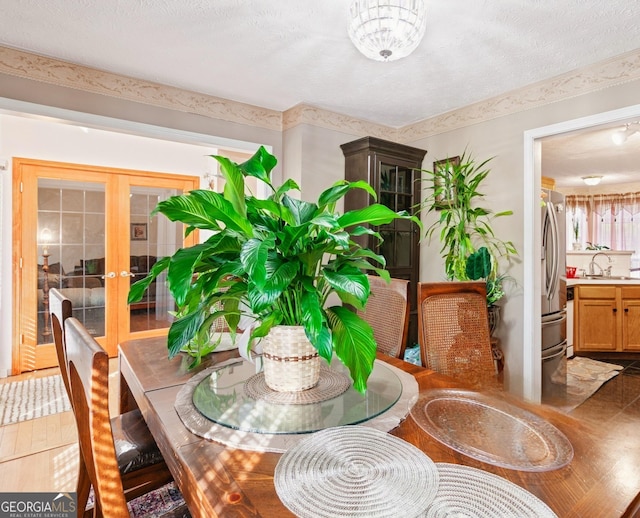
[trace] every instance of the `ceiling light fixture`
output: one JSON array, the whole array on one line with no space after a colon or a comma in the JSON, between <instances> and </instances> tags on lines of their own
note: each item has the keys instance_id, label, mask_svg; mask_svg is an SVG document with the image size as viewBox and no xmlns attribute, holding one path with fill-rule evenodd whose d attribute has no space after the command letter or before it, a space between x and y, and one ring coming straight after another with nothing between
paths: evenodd
<instances>
[{"instance_id":1,"label":"ceiling light fixture","mask_svg":"<svg viewBox=\"0 0 640 518\"><path fill-rule=\"evenodd\" d=\"M588 176L582 177L582 179L586 185L593 186L598 185L602 179L604 177L596 175L591 175L593 176Z\"/></svg>"},{"instance_id":2,"label":"ceiling light fixture","mask_svg":"<svg viewBox=\"0 0 640 518\"><path fill-rule=\"evenodd\" d=\"M392 61L400 59L411 54L419 44L424 36L426 25L426 6L424 0L354 0L351 5L350 12L351 17L347 33L358 50L368 58L379 61Z\"/></svg>"},{"instance_id":3,"label":"ceiling light fixture","mask_svg":"<svg viewBox=\"0 0 640 518\"><path fill-rule=\"evenodd\" d=\"M625 128L617 131L612 134L612 141L617 145L622 145L629 137L635 133L640 131L640 122L634 121L625 125Z\"/></svg>"}]
</instances>

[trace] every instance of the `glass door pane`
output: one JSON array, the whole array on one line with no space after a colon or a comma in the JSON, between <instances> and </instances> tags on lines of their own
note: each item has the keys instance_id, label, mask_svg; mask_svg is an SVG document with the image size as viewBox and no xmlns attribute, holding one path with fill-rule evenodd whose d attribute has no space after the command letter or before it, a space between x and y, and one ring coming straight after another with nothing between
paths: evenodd
<instances>
[{"instance_id":1,"label":"glass door pane","mask_svg":"<svg viewBox=\"0 0 640 518\"><path fill-rule=\"evenodd\" d=\"M144 186L131 186L130 191L130 207L129 262L130 284L146 276L152 267L159 259L171 255L183 246L183 225L169 221L164 215L149 216L159 202L171 196L181 194L182 190L174 188L164 188ZM129 332L133 333L169 327L173 318L172 312L177 308L166 284L166 272L162 273L149 287L142 301L129 305Z\"/></svg>"},{"instance_id":2,"label":"glass door pane","mask_svg":"<svg viewBox=\"0 0 640 518\"><path fill-rule=\"evenodd\" d=\"M93 182L82 182L54 179L38 178L38 213L37 226L38 250L37 267L38 271L37 292L38 307L37 332L37 344L53 342L49 317L49 289L56 288L73 303L73 316L79 319L94 337L103 337L105 333L105 184Z\"/></svg>"}]
</instances>

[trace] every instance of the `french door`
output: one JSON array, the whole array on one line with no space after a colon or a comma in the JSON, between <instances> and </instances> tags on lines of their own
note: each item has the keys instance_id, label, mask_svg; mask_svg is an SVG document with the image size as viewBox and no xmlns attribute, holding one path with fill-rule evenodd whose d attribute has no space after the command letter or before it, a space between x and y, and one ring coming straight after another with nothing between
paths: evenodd
<instances>
[{"instance_id":1,"label":"french door","mask_svg":"<svg viewBox=\"0 0 640 518\"><path fill-rule=\"evenodd\" d=\"M144 299L128 307L127 297L131 283L145 276L158 259L172 254L180 247L193 244L198 236L192 235L185 239L183 225L171 222L161 215L150 216L158 201L199 187L199 177L146 172L16 158L13 163L14 179L14 334L13 369L14 373L57 365L48 307L49 289L56 288L72 301L73 313L112 356L116 356L118 344L125 340L166 334L175 306L162 276L152 283Z\"/></svg>"}]
</instances>

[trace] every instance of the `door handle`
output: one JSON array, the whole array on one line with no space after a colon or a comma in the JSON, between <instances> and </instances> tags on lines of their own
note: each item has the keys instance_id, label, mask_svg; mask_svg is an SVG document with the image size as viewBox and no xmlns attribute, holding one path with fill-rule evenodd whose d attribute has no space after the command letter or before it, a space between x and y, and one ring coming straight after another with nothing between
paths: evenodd
<instances>
[{"instance_id":1,"label":"door handle","mask_svg":"<svg viewBox=\"0 0 640 518\"><path fill-rule=\"evenodd\" d=\"M125 270L124 270L120 272L120 276L123 277L135 277L135 273L129 272ZM115 277L115 274L114 275Z\"/></svg>"},{"instance_id":2,"label":"door handle","mask_svg":"<svg viewBox=\"0 0 640 518\"><path fill-rule=\"evenodd\" d=\"M102 275L100 279L111 278L109 279L117 277L115 272L109 272L105 275Z\"/></svg>"}]
</instances>

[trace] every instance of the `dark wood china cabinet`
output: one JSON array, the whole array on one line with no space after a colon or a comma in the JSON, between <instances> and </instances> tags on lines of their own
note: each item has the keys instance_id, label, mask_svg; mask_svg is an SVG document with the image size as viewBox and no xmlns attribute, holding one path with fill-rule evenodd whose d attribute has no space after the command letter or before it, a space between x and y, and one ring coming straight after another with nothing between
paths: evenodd
<instances>
[{"instance_id":1,"label":"dark wood china cabinet","mask_svg":"<svg viewBox=\"0 0 640 518\"><path fill-rule=\"evenodd\" d=\"M373 137L365 137L340 146L345 157L345 179L349 181L365 180L373 187L378 197L378 201L396 211L405 210L411 213L420 201L420 172L415 170L421 168L426 151ZM380 246L375 238L362 235L360 244L375 250L385 257L390 277L410 280L409 297L411 308L408 341L407 346L411 347L418 342L417 311L416 293L419 276L419 245L420 233L417 225L409 221L397 220L388 225L381 226L377 229L385 240ZM364 207L373 202L372 197L365 191L359 189L350 191L345 198L345 211Z\"/></svg>"}]
</instances>

